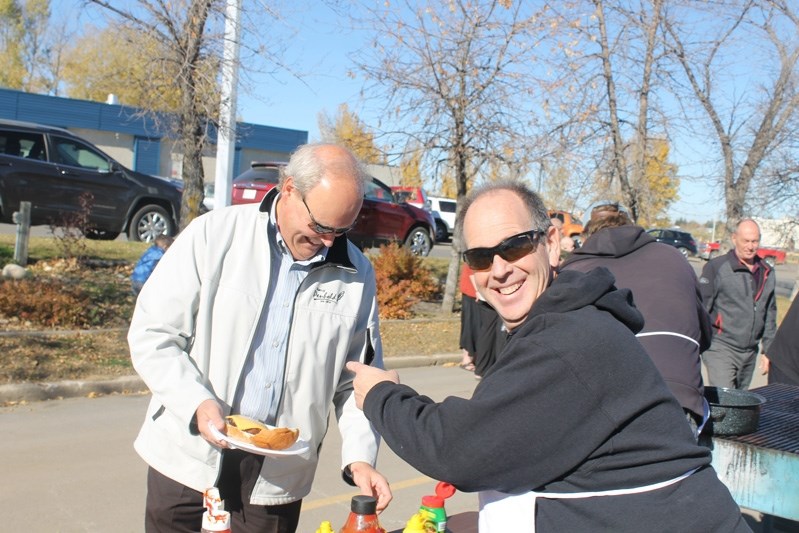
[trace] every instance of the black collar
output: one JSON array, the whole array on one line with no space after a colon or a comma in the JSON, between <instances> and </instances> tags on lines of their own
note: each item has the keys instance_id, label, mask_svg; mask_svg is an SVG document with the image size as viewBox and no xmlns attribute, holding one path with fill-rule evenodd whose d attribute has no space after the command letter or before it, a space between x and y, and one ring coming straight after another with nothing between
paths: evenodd
<instances>
[{"instance_id":1,"label":"black collar","mask_svg":"<svg viewBox=\"0 0 799 533\"><path fill-rule=\"evenodd\" d=\"M327 265L331 265L357 272L356 268L349 257L346 235L341 235L334 240L333 244L328 250L325 260L312 265L312 270ZM274 206L274 203L279 191L279 187L273 187L265 196L259 206L259 212L266 213L270 213Z\"/></svg>"}]
</instances>

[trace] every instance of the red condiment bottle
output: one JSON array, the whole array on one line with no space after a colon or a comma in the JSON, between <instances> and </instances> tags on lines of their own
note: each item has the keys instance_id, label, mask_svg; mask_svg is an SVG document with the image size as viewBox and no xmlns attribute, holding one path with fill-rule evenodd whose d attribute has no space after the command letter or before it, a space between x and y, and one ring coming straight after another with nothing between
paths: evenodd
<instances>
[{"instance_id":1,"label":"red condiment bottle","mask_svg":"<svg viewBox=\"0 0 799 533\"><path fill-rule=\"evenodd\" d=\"M369 496L360 495L352 497L351 506L351 511L345 524L339 531L339 533L387 533L380 525L377 517L376 510L377 500L373 497Z\"/></svg>"}]
</instances>

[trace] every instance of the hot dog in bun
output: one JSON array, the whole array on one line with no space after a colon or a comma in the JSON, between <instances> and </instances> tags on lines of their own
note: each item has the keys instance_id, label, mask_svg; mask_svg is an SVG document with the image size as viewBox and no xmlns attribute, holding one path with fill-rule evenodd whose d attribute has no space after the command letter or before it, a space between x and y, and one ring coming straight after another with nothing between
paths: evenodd
<instances>
[{"instance_id":1,"label":"hot dog in bun","mask_svg":"<svg viewBox=\"0 0 799 533\"><path fill-rule=\"evenodd\" d=\"M252 419L241 415L232 415L225 417L226 425L226 434L230 437L237 440L248 443L261 448L275 450L282 450L287 448L296 442L299 435L298 429L284 428L269 428L261 422Z\"/></svg>"}]
</instances>

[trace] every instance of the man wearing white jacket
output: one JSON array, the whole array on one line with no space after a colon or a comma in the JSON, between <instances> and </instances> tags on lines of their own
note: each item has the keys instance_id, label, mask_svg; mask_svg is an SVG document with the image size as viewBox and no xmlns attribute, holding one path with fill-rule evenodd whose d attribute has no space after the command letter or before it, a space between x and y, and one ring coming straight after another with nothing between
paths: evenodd
<instances>
[{"instance_id":1,"label":"man wearing white jacket","mask_svg":"<svg viewBox=\"0 0 799 533\"><path fill-rule=\"evenodd\" d=\"M371 264L344 235L355 222L362 204L364 172L352 153L338 146L321 144L301 146L292 156L278 188L271 190L261 203L217 209L193 221L178 237L139 294L128 337L134 366L154 395L134 446L149 466L145 527L147 531L200 531L203 489L218 485L235 531L295 532L303 497L310 491L331 406L335 407L342 438L343 478L378 499L378 510L386 507L392 495L386 479L374 469L379 438L353 401L351 375L343 367L352 360L382 367L382 349L378 327L375 279ZM209 427L225 432L224 415L242 414L271 425L298 428L309 449L303 454L268 458L229 448Z\"/></svg>"}]
</instances>

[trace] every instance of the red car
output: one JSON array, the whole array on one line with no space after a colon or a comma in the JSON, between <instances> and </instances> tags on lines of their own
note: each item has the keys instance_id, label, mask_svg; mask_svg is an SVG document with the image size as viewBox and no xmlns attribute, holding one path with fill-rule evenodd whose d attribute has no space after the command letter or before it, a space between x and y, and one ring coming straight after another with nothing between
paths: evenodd
<instances>
[{"instance_id":1,"label":"red car","mask_svg":"<svg viewBox=\"0 0 799 533\"><path fill-rule=\"evenodd\" d=\"M285 162L255 162L251 164L251 168L233 179L231 201L232 205L260 202L269 190L276 186L279 182L280 174L280 170L287 165Z\"/></svg>"},{"instance_id":2,"label":"red car","mask_svg":"<svg viewBox=\"0 0 799 533\"><path fill-rule=\"evenodd\" d=\"M432 211L431 202L424 190L420 187L406 186L391 186L391 189L395 197L400 203L405 202L419 208Z\"/></svg>"},{"instance_id":3,"label":"red car","mask_svg":"<svg viewBox=\"0 0 799 533\"><path fill-rule=\"evenodd\" d=\"M786 252L777 248L767 247L759 247L756 254L767 264L772 267L778 264L784 264L786 257ZM702 243L699 254L702 259L709 260L719 255L720 253L720 243L716 241Z\"/></svg>"},{"instance_id":4,"label":"red car","mask_svg":"<svg viewBox=\"0 0 799 533\"><path fill-rule=\"evenodd\" d=\"M363 249L393 242L403 243L416 255L427 256L434 245L435 223L431 213L406 203L398 202L390 188L375 177L365 184L363 205L356 221L356 225L347 235L352 242ZM269 190L278 185L281 168L287 163L275 162L253 163L251 168L233 180L232 204L259 203Z\"/></svg>"},{"instance_id":5,"label":"red car","mask_svg":"<svg viewBox=\"0 0 799 533\"><path fill-rule=\"evenodd\" d=\"M435 243L435 223L431 212L397 200L391 188L376 178L371 178L371 181L366 183L363 204L355 226L347 236L359 247L364 248L395 242L404 243L414 255L427 256Z\"/></svg>"}]
</instances>

